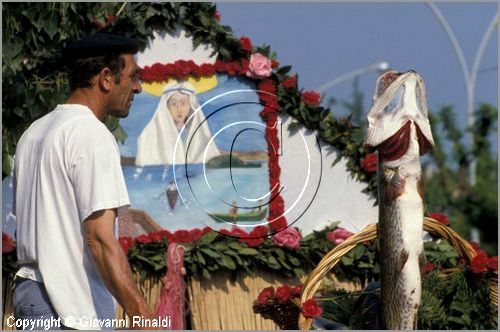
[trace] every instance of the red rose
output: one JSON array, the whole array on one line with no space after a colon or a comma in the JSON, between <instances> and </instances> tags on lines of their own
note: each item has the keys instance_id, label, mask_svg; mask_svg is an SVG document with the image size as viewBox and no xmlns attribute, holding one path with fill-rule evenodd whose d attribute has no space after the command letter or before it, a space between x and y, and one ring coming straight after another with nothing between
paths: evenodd
<instances>
[{"instance_id":1,"label":"red rose","mask_svg":"<svg viewBox=\"0 0 500 332\"><path fill-rule=\"evenodd\" d=\"M221 229L217 231L219 232L219 233L223 235L230 236L232 236L232 232L229 230L225 229Z\"/></svg>"},{"instance_id":2,"label":"red rose","mask_svg":"<svg viewBox=\"0 0 500 332\"><path fill-rule=\"evenodd\" d=\"M367 154L360 162L360 165L363 170L368 173L372 172L377 171L378 167L378 157L377 153L369 153L371 154Z\"/></svg>"},{"instance_id":3,"label":"red rose","mask_svg":"<svg viewBox=\"0 0 500 332\"><path fill-rule=\"evenodd\" d=\"M485 272L488 268L488 264L489 260L487 255L483 252L479 252L472 260L471 263L471 271L474 273L480 273Z\"/></svg>"},{"instance_id":4,"label":"red rose","mask_svg":"<svg viewBox=\"0 0 500 332\"><path fill-rule=\"evenodd\" d=\"M7 233L3 232L2 233L2 253L8 253L14 250L15 248L15 244L13 240Z\"/></svg>"},{"instance_id":5,"label":"red rose","mask_svg":"<svg viewBox=\"0 0 500 332\"><path fill-rule=\"evenodd\" d=\"M211 76L215 74L215 67L211 64L204 63L206 64L202 64L199 68L198 66L199 76Z\"/></svg>"},{"instance_id":6,"label":"red rose","mask_svg":"<svg viewBox=\"0 0 500 332\"><path fill-rule=\"evenodd\" d=\"M292 294L292 288L288 285L282 285L276 289L276 297L279 303L283 303L289 300Z\"/></svg>"},{"instance_id":7,"label":"red rose","mask_svg":"<svg viewBox=\"0 0 500 332\"><path fill-rule=\"evenodd\" d=\"M278 67L280 63L278 61L271 59L271 67L274 68Z\"/></svg>"},{"instance_id":8,"label":"red rose","mask_svg":"<svg viewBox=\"0 0 500 332\"><path fill-rule=\"evenodd\" d=\"M431 262L429 262L425 264L424 269L424 273L427 274L433 271L435 267L433 263Z\"/></svg>"},{"instance_id":9,"label":"red rose","mask_svg":"<svg viewBox=\"0 0 500 332\"><path fill-rule=\"evenodd\" d=\"M225 68L228 75L232 76L236 74L237 70L237 67L236 67L234 62L227 62L226 64L226 68Z\"/></svg>"},{"instance_id":10,"label":"red rose","mask_svg":"<svg viewBox=\"0 0 500 332\"><path fill-rule=\"evenodd\" d=\"M152 239L146 234L141 234L135 238L135 242L139 243L140 244L147 244L152 242Z\"/></svg>"},{"instance_id":11,"label":"red rose","mask_svg":"<svg viewBox=\"0 0 500 332\"><path fill-rule=\"evenodd\" d=\"M120 244L122 247L122 248L126 255L127 254L130 248L133 244L133 241L131 237L125 236L127 237L121 237L118 239Z\"/></svg>"},{"instance_id":12,"label":"red rose","mask_svg":"<svg viewBox=\"0 0 500 332\"><path fill-rule=\"evenodd\" d=\"M303 286L300 284L298 284L292 288L292 295L299 297L301 294Z\"/></svg>"},{"instance_id":13,"label":"red rose","mask_svg":"<svg viewBox=\"0 0 500 332\"><path fill-rule=\"evenodd\" d=\"M165 229L158 231L158 234L160 234L162 238L165 238L170 241L171 237L172 237L172 233L167 230L163 230Z\"/></svg>"},{"instance_id":14,"label":"red rose","mask_svg":"<svg viewBox=\"0 0 500 332\"><path fill-rule=\"evenodd\" d=\"M277 111L268 107L264 107L262 111L261 110L260 115L264 120L268 118L273 113Z\"/></svg>"},{"instance_id":15,"label":"red rose","mask_svg":"<svg viewBox=\"0 0 500 332\"><path fill-rule=\"evenodd\" d=\"M247 74L246 73L249 69L250 65L250 61L248 59L244 58L243 57L240 61L241 70L240 71L238 74L243 75Z\"/></svg>"},{"instance_id":16,"label":"red rose","mask_svg":"<svg viewBox=\"0 0 500 332\"><path fill-rule=\"evenodd\" d=\"M257 226L250 232L262 237L263 237L267 235L269 231L269 228L267 226L261 225L259 226Z\"/></svg>"},{"instance_id":17,"label":"red rose","mask_svg":"<svg viewBox=\"0 0 500 332\"><path fill-rule=\"evenodd\" d=\"M214 67L216 71L217 72L225 72L225 64L224 62L220 60L216 60L215 65L214 63Z\"/></svg>"},{"instance_id":18,"label":"red rose","mask_svg":"<svg viewBox=\"0 0 500 332\"><path fill-rule=\"evenodd\" d=\"M202 231L202 235L204 235L212 231L213 230L209 227L207 226L203 228Z\"/></svg>"},{"instance_id":19,"label":"red rose","mask_svg":"<svg viewBox=\"0 0 500 332\"><path fill-rule=\"evenodd\" d=\"M274 288L272 287L267 287L263 289L258 296L258 301L261 305L266 303L268 299L271 299L275 294Z\"/></svg>"},{"instance_id":20,"label":"red rose","mask_svg":"<svg viewBox=\"0 0 500 332\"><path fill-rule=\"evenodd\" d=\"M193 242L198 240L202 235L202 230L199 229L199 228L195 228L190 230L191 241Z\"/></svg>"},{"instance_id":21,"label":"red rose","mask_svg":"<svg viewBox=\"0 0 500 332\"><path fill-rule=\"evenodd\" d=\"M235 227L230 233L231 236L238 237L240 243L245 243L250 247L257 247L261 245L264 241L262 237L258 234L252 233L248 233L245 231L239 228Z\"/></svg>"},{"instance_id":22,"label":"red rose","mask_svg":"<svg viewBox=\"0 0 500 332\"><path fill-rule=\"evenodd\" d=\"M252 44L251 39L247 37L243 36L240 39L240 45L241 49L247 52L251 52L253 47Z\"/></svg>"},{"instance_id":23,"label":"red rose","mask_svg":"<svg viewBox=\"0 0 500 332\"><path fill-rule=\"evenodd\" d=\"M236 227L234 227L231 232L231 235L234 236L241 238L243 238L248 237L248 233L241 229Z\"/></svg>"},{"instance_id":24,"label":"red rose","mask_svg":"<svg viewBox=\"0 0 500 332\"><path fill-rule=\"evenodd\" d=\"M175 69L175 74L176 78L181 79L185 78L187 76L193 72L196 68L197 67L193 60L187 60L189 61L182 60L178 60L174 63Z\"/></svg>"},{"instance_id":25,"label":"red rose","mask_svg":"<svg viewBox=\"0 0 500 332\"><path fill-rule=\"evenodd\" d=\"M173 237L173 242L181 243L185 243L193 241L192 240L190 232L186 230L178 230L174 232Z\"/></svg>"},{"instance_id":26,"label":"red rose","mask_svg":"<svg viewBox=\"0 0 500 332\"><path fill-rule=\"evenodd\" d=\"M270 108L274 110L278 110L279 107L278 100L277 96L273 93L265 92L260 92L259 94L259 98L260 100L265 106Z\"/></svg>"},{"instance_id":27,"label":"red rose","mask_svg":"<svg viewBox=\"0 0 500 332\"><path fill-rule=\"evenodd\" d=\"M304 316L310 318L316 317L321 315L323 311L321 307L320 307L315 299L310 299L301 304L301 310Z\"/></svg>"},{"instance_id":28,"label":"red rose","mask_svg":"<svg viewBox=\"0 0 500 332\"><path fill-rule=\"evenodd\" d=\"M282 85L286 88L295 88L297 84L297 77L295 76L291 76L289 77L288 77L282 81Z\"/></svg>"},{"instance_id":29,"label":"red rose","mask_svg":"<svg viewBox=\"0 0 500 332\"><path fill-rule=\"evenodd\" d=\"M276 86L273 80L271 79L263 79L259 84L258 86L259 90L273 94L276 92Z\"/></svg>"},{"instance_id":30,"label":"red rose","mask_svg":"<svg viewBox=\"0 0 500 332\"><path fill-rule=\"evenodd\" d=\"M278 232L282 230L287 227L287 222L285 218L286 217L281 216L269 223L270 228L276 232ZM284 213L281 210L280 214Z\"/></svg>"},{"instance_id":31,"label":"red rose","mask_svg":"<svg viewBox=\"0 0 500 332\"><path fill-rule=\"evenodd\" d=\"M166 65L162 67L162 75L164 75L166 79L166 77L174 76L176 73L176 65L171 63Z\"/></svg>"},{"instance_id":32,"label":"red rose","mask_svg":"<svg viewBox=\"0 0 500 332\"><path fill-rule=\"evenodd\" d=\"M320 96L317 92L313 91L304 91L306 92L302 92L301 97L305 104L311 106L315 106L319 105L321 97Z\"/></svg>"},{"instance_id":33,"label":"red rose","mask_svg":"<svg viewBox=\"0 0 500 332\"><path fill-rule=\"evenodd\" d=\"M486 253L480 248L479 244L474 241L470 241L471 246L472 246L478 256L478 254L482 254L486 255Z\"/></svg>"},{"instance_id":34,"label":"red rose","mask_svg":"<svg viewBox=\"0 0 500 332\"><path fill-rule=\"evenodd\" d=\"M216 11L214 14L214 16L215 20L219 21L221 20L221 16L219 11Z\"/></svg>"},{"instance_id":35,"label":"red rose","mask_svg":"<svg viewBox=\"0 0 500 332\"><path fill-rule=\"evenodd\" d=\"M433 213L429 215L429 217L434 219L440 223L446 226L450 225L450 222L447 216L443 214L437 213Z\"/></svg>"},{"instance_id":36,"label":"red rose","mask_svg":"<svg viewBox=\"0 0 500 332\"><path fill-rule=\"evenodd\" d=\"M160 230L158 231L152 232L148 234L149 238L154 242L159 242L163 240L164 238L169 239L171 235L167 230Z\"/></svg>"},{"instance_id":37,"label":"red rose","mask_svg":"<svg viewBox=\"0 0 500 332\"><path fill-rule=\"evenodd\" d=\"M498 256L494 256L489 259L487 265L490 270L494 272L494 271L498 271Z\"/></svg>"}]
</instances>

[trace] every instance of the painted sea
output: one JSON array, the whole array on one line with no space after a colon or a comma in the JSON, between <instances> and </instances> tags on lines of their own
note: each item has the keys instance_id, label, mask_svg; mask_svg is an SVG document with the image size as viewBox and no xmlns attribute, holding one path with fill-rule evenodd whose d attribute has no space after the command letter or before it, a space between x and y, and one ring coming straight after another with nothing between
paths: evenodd
<instances>
[{"instance_id":1,"label":"painted sea","mask_svg":"<svg viewBox=\"0 0 500 332\"><path fill-rule=\"evenodd\" d=\"M260 167L244 168L231 168L208 169L202 164L181 165L176 167L168 166L152 166L142 167L127 166L123 168L129 194L132 204L131 208L143 210L157 223L168 230L187 229L208 226L216 229L229 227L227 223L214 221L207 213L227 213L235 201L241 213L245 213L250 211L258 205L268 201L267 194L269 190L267 162L262 162ZM179 195L176 205L171 209L167 200L166 189L171 181L175 182ZM266 221L260 220L246 224L250 226L254 226Z\"/></svg>"}]
</instances>

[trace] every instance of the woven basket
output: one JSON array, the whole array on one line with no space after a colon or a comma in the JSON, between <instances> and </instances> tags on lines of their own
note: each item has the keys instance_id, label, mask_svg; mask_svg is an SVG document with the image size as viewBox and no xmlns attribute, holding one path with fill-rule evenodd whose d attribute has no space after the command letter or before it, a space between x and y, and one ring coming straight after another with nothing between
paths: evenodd
<instances>
[{"instance_id":1,"label":"woven basket","mask_svg":"<svg viewBox=\"0 0 500 332\"><path fill-rule=\"evenodd\" d=\"M301 304L309 299L313 298L320 286L322 280L329 272L341 259L347 253L361 243L375 239L377 236L377 224L370 224L361 231L350 237L325 255L318 265L309 275L304 283L301 298ZM470 263L472 259L476 254L469 242L465 240L449 227L446 226L431 218L424 217L424 230L448 240L456 250L460 257L464 258ZM498 301L498 274L491 278L490 296L493 310L497 313ZM298 323L301 330L309 330L312 323L312 318L307 318L300 314Z\"/></svg>"}]
</instances>

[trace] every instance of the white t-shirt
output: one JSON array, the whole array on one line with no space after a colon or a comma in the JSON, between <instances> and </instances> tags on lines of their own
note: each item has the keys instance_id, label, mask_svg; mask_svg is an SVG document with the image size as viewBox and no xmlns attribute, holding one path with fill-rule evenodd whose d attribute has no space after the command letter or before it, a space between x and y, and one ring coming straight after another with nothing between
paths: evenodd
<instances>
[{"instance_id":1,"label":"white t-shirt","mask_svg":"<svg viewBox=\"0 0 500 332\"><path fill-rule=\"evenodd\" d=\"M84 243L83 224L85 219L98 210L123 207L130 204L120 163L119 150L115 139L103 123L99 121L89 108L81 105L67 104L57 106L55 110L33 123L20 139L16 149L14 179L14 212L17 222L17 246L19 263L34 266L39 271L51 302L57 313L69 327L86 329L99 328L95 326L87 326L85 322L95 319L110 319L115 317L114 299L104 285L92 261L89 250Z\"/></svg>"}]
</instances>

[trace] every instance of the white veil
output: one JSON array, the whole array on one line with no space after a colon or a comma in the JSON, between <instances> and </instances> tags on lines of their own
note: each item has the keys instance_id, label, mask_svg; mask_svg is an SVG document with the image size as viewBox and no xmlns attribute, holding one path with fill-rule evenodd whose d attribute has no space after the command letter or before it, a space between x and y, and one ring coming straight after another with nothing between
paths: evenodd
<instances>
[{"instance_id":1,"label":"white veil","mask_svg":"<svg viewBox=\"0 0 500 332\"><path fill-rule=\"evenodd\" d=\"M174 83L166 86L161 97L154 114L149 122L137 138L137 152L135 162L137 166L194 163L203 163L204 154L207 149L205 162L220 154L214 139L210 145L207 145L213 136L201 108L193 87L189 82ZM178 130L168 109L167 103L169 99L176 92L181 92L189 95L191 109L186 119L186 123L180 133ZM187 156L186 155L186 150L189 144ZM181 135L187 139L180 139ZM178 148L175 150L176 143Z\"/></svg>"}]
</instances>

